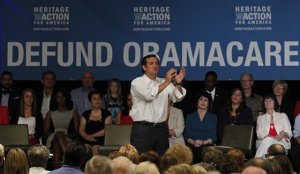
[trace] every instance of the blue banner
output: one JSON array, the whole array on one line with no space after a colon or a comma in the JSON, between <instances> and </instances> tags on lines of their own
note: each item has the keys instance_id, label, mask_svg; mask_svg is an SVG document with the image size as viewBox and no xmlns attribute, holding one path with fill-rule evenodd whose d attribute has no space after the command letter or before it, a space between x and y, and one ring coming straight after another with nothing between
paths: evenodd
<instances>
[{"instance_id":1,"label":"blue banner","mask_svg":"<svg viewBox=\"0 0 300 174\"><path fill-rule=\"evenodd\" d=\"M251 72L256 80L272 80L280 78L287 80L300 80L299 57L300 20L300 0L185 0L80 0L2 0L0 6L0 70L8 70L12 72L16 80L39 80L43 71L48 70L54 71L57 75L58 80L79 80L83 71L90 70L94 72L97 80L106 80L116 77L122 80L130 80L142 74L140 63L143 56L149 54L155 54L159 56L161 65L160 76L164 76L165 72L172 67L178 69L182 66L186 67L187 73L186 80L202 80L206 71L212 70L217 72L220 80L238 80L241 72Z\"/></svg>"}]
</instances>

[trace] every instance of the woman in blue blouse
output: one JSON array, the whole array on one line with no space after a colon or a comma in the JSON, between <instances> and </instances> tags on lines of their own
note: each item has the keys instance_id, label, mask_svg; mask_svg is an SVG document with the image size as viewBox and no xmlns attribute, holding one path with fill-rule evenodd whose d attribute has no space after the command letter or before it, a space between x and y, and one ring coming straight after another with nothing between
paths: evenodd
<instances>
[{"instance_id":1,"label":"woman in blue blouse","mask_svg":"<svg viewBox=\"0 0 300 174\"><path fill-rule=\"evenodd\" d=\"M212 113L208 111L209 105L210 104L212 99L210 94L209 94L205 92L201 92L198 98L197 107L197 111L192 113L187 116L185 128L185 132L184 136L186 140L188 145L189 145L193 152L193 155L194 163L200 162L201 161L202 149L203 146L207 146L211 145L215 143L217 139L216 131L217 125L217 117Z\"/></svg>"}]
</instances>

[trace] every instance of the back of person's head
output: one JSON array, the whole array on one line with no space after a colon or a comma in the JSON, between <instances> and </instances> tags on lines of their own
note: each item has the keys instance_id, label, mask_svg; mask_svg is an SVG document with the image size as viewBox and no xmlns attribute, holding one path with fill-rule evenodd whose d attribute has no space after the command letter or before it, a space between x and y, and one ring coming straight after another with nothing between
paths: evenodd
<instances>
[{"instance_id":1,"label":"back of person's head","mask_svg":"<svg viewBox=\"0 0 300 174\"><path fill-rule=\"evenodd\" d=\"M193 166L192 164L193 173L196 174L206 174L207 172L207 170L202 166L198 164L194 164Z\"/></svg>"},{"instance_id":2,"label":"back of person's head","mask_svg":"<svg viewBox=\"0 0 300 174\"><path fill-rule=\"evenodd\" d=\"M179 164L172 166L163 173L167 174L194 174L192 166L188 165L190 164L180 163L182 164Z\"/></svg>"},{"instance_id":3,"label":"back of person's head","mask_svg":"<svg viewBox=\"0 0 300 174\"><path fill-rule=\"evenodd\" d=\"M76 142L78 143L70 143L66 148L65 154L64 157L64 163L65 165L76 166L80 167L83 163L85 158L86 152L86 146L84 144L80 143Z\"/></svg>"},{"instance_id":4,"label":"back of person's head","mask_svg":"<svg viewBox=\"0 0 300 174\"><path fill-rule=\"evenodd\" d=\"M121 156L119 157L118 157L112 160L113 163L117 174L135 174L135 166L127 157Z\"/></svg>"},{"instance_id":5,"label":"back of person's head","mask_svg":"<svg viewBox=\"0 0 300 174\"><path fill-rule=\"evenodd\" d=\"M273 159L274 160L276 160L280 166L282 170L283 172L284 170L286 174L293 174L293 169L290 161L286 155L276 155L278 156L274 156Z\"/></svg>"},{"instance_id":6,"label":"back of person's head","mask_svg":"<svg viewBox=\"0 0 300 174\"><path fill-rule=\"evenodd\" d=\"M140 162L148 161L154 164L158 167L160 163L160 157L158 153L152 150L145 152L140 155Z\"/></svg>"},{"instance_id":7,"label":"back of person's head","mask_svg":"<svg viewBox=\"0 0 300 174\"><path fill-rule=\"evenodd\" d=\"M178 162L179 163L183 163L192 164L193 159L193 155L191 150L190 149L190 148L185 145L179 144L177 144L169 148L166 152L166 154L170 154L174 155Z\"/></svg>"},{"instance_id":8,"label":"back of person's head","mask_svg":"<svg viewBox=\"0 0 300 174\"><path fill-rule=\"evenodd\" d=\"M139 162L139 154L136 148L133 146L129 144L128 144L121 146L119 150L120 153L132 161L133 163L138 164Z\"/></svg>"},{"instance_id":9,"label":"back of person's head","mask_svg":"<svg viewBox=\"0 0 300 174\"><path fill-rule=\"evenodd\" d=\"M207 171L216 171L217 169L214 165L206 162L201 162L194 165L198 165L201 166Z\"/></svg>"},{"instance_id":10,"label":"back of person's head","mask_svg":"<svg viewBox=\"0 0 300 174\"><path fill-rule=\"evenodd\" d=\"M268 171L268 174L270 173L271 174L282 174L286 172L284 171L283 171L280 165L282 165L278 162L280 161L275 160L274 157L273 155L273 157L269 157L269 158L265 160L268 161L270 165L270 169L272 170Z\"/></svg>"},{"instance_id":11,"label":"back of person's head","mask_svg":"<svg viewBox=\"0 0 300 174\"><path fill-rule=\"evenodd\" d=\"M245 168L242 172L242 174L267 174L265 170L261 168L253 166L249 166Z\"/></svg>"},{"instance_id":12,"label":"back of person's head","mask_svg":"<svg viewBox=\"0 0 300 174\"><path fill-rule=\"evenodd\" d=\"M123 156L123 154L118 151L113 151L109 153L108 158L110 158L112 160L120 156Z\"/></svg>"},{"instance_id":13,"label":"back of person's head","mask_svg":"<svg viewBox=\"0 0 300 174\"><path fill-rule=\"evenodd\" d=\"M109 158L105 157L106 156L95 155L86 163L85 170L85 174L114 174L115 172L114 166L112 162Z\"/></svg>"},{"instance_id":14,"label":"back of person's head","mask_svg":"<svg viewBox=\"0 0 300 174\"><path fill-rule=\"evenodd\" d=\"M161 157L160 164L160 168L162 172L169 168L171 166L178 164L178 161L174 155L170 154L165 154Z\"/></svg>"},{"instance_id":15,"label":"back of person's head","mask_svg":"<svg viewBox=\"0 0 300 174\"><path fill-rule=\"evenodd\" d=\"M209 148L208 150L203 152L203 154L202 161L213 165L214 165L219 171L224 158L222 151L219 150L214 148Z\"/></svg>"},{"instance_id":16,"label":"back of person's head","mask_svg":"<svg viewBox=\"0 0 300 174\"><path fill-rule=\"evenodd\" d=\"M283 155L287 154L285 152L285 149L283 145L279 144L273 144L268 148L267 152L267 156L272 156Z\"/></svg>"},{"instance_id":17,"label":"back of person's head","mask_svg":"<svg viewBox=\"0 0 300 174\"><path fill-rule=\"evenodd\" d=\"M28 149L27 154L29 162L31 167L41 167L46 168L47 162L50 154L49 150L46 146L38 144L33 146L32 146Z\"/></svg>"},{"instance_id":18,"label":"back of person's head","mask_svg":"<svg viewBox=\"0 0 300 174\"><path fill-rule=\"evenodd\" d=\"M13 148L9 150L6 156L5 162L4 165L4 173L7 174L28 174L29 172L29 166L27 158L25 153L22 149L18 148Z\"/></svg>"},{"instance_id":19,"label":"back of person's head","mask_svg":"<svg viewBox=\"0 0 300 174\"><path fill-rule=\"evenodd\" d=\"M245 156L243 152L241 150L235 149L231 149L225 154L224 159L222 166L221 172L222 171L223 173L240 172L241 172L244 167Z\"/></svg>"},{"instance_id":20,"label":"back of person's head","mask_svg":"<svg viewBox=\"0 0 300 174\"><path fill-rule=\"evenodd\" d=\"M145 162L142 162L136 166L136 174L160 174L158 167L154 164L148 161L143 161Z\"/></svg>"},{"instance_id":21,"label":"back of person's head","mask_svg":"<svg viewBox=\"0 0 300 174\"><path fill-rule=\"evenodd\" d=\"M245 166L246 167L251 166L258 167L264 169L268 174L271 170L271 166L268 160L267 160L260 158L251 158L253 159L248 160Z\"/></svg>"}]
</instances>

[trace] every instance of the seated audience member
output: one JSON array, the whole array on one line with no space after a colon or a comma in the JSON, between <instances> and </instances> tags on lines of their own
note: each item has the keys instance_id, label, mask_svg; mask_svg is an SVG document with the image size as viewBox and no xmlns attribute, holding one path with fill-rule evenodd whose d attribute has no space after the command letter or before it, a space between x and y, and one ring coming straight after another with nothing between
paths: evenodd
<instances>
[{"instance_id":1,"label":"seated audience member","mask_svg":"<svg viewBox=\"0 0 300 174\"><path fill-rule=\"evenodd\" d=\"M139 162L139 154L136 148L133 146L129 144L127 144L122 146L121 146L119 150L120 153L124 156L131 160L134 164L138 164Z\"/></svg>"},{"instance_id":2,"label":"seated audience member","mask_svg":"<svg viewBox=\"0 0 300 174\"><path fill-rule=\"evenodd\" d=\"M103 100L103 108L108 110L111 114L112 116L112 120L113 124L120 124L121 122L121 115L123 108L123 97L122 93L121 84L120 80L116 79L113 79L108 82L107 90L107 94L104 95Z\"/></svg>"},{"instance_id":3,"label":"seated audience member","mask_svg":"<svg viewBox=\"0 0 300 174\"><path fill-rule=\"evenodd\" d=\"M216 167L212 164L205 162L201 162L193 165L198 165L204 168L207 172L212 171L217 171Z\"/></svg>"},{"instance_id":4,"label":"seated audience member","mask_svg":"<svg viewBox=\"0 0 300 174\"><path fill-rule=\"evenodd\" d=\"M30 165L29 174L45 174L49 172L49 171L46 170L47 164L50 154L49 149L45 146L38 144L33 146L32 146L28 149L27 153L28 159Z\"/></svg>"},{"instance_id":5,"label":"seated audience member","mask_svg":"<svg viewBox=\"0 0 300 174\"><path fill-rule=\"evenodd\" d=\"M298 115L295 120L293 134L294 140L294 144L289 152L289 156L291 160L292 165L295 172L300 172L300 116Z\"/></svg>"},{"instance_id":6,"label":"seated audience member","mask_svg":"<svg viewBox=\"0 0 300 174\"><path fill-rule=\"evenodd\" d=\"M286 155L286 151L283 145L279 144L273 144L268 148L267 153L266 157L267 155L267 157L281 155Z\"/></svg>"},{"instance_id":7,"label":"seated audience member","mask_svg":"<svg viewBox=\"0 0 300 174\"><path fill-rule=\"evenodd\" d=\"M217 117L212 113L208 111L209 106L211 102L211 97L208 93L204 92L203 92L199 94L199 95L196 107L197 107L197 111L188 115L186 121L185 129L185 133L184 135L188 145L191 149L193 153L194 164L201 161L202 147L205 146L212 145L216 142L217 138L216 132L217 126Z\"/></svg>"},{"instance_id":8,"label":"seated audience member","mask_svg":"<svg viewBox=\"0 0 300 174\"><path fill-rule=\"evenodd\" d=\"M17 119L12 122L15 124L26 124L28 125L29 141L30 145L39 144L41 144L39 140L43 134L43 119L41 114L38 110L37 108L36 97L35 93L32 89L28 88L24 89L21 96L20 111L20 115Z\"/></svg>"},{"instance_id":9,"label":"seated audience member","mask_svg":"<svg viewBox=\"0 0 300 174\"><path fill-rule=\"evenodd\" d=\"M4 155L4 147L1 143L0 145L0 174L3 174L4 173L3 168L4 160L5 156Z\"/></svg>"},{"instance_id":10,"label":"seated audience member","mask_svg":"<svg viewBox=\"0 0 300 174\"><path fill-rule=\"evenodd\" d=\"M290 140L292 136L291 126L287 116L285 113L280 113L276 112L276 110L278 106L277 101L274 95L272 94L267 94L264 98L264 100L265 114L258 117L256 131L258 140L257 138L256 144L257 150L255 156L256 157L264 157L267 153L267 149L273 144L279 144L283 145L286 150L291 148L291 145Z\"/></svg>"},{"instance_id":11,"label":"seated audience member","mask_svg":"<svg viewBox=\"0 0 300 174\"><path fill-rule=\"evenodd\" d=\"M131 93L128 93L127 98L126 104L127 104L122 112L121 119L121 124L126 125L132 125L133 123L133 121L129 114L129 113L132 108L132 97Z\"/></svg>"},{"instance_id":12,"label":"seated audience member","mask_svg":"<svg viewBox=\"0 0 300 174\"><path fill-rule=\"evenodd\" d=\"M44 72L43 71L41 80L42 88L37 93L37 104L38 108L42 115L44 120L46 118L46 114L50 111L54 109L55 101L56 91L54 88L54 87L56 83L56 75L53 71L49 71L49 70Z\"/></svg>"},{"instance_id":13,"label":"seated audience member","mask_svg":"<svg viewBox=\"0 0 300 174\"><path fill-rule=\"evenodd\" d=\"M127 158L123 156L119 156L121 157L118 157L112 160L112 162L113 162L116 174L135 174L135 166L132 162L132 161Z\"/></svg>"},{"instance_id":14,"label":"seated audience member","mask_svg":"<svg viewBox=\"0 0 300 174\"><path fill-rule=\"evenodd\" d=\"M253 120L256 122L258 116L262 114L263 110L262 107L263 101L263 97L260 95L254 92L252 88L254 84L253 77L251 73L242 73L240 77L240 81L243 92L245 96L245 105L250 108L252 112Z\"/></svg>"},{"instance_id":15,"label":"seated audience member","mask_svg":"<svg viewBox=\"0 0 300 174\"><path fill-rule=\"evenodd\" d=\"M270 157L265 160L268 161L270 165L270 171L266 173L270 174L268 173L275 174L282 174L286 172L284 171L283 171L278 161L273 158L275 157Z\"/></svg>"},{"instance_id":16,"label":"seated audience member","mask_svg":"<svg viewBox=\"0 0 300 174\"><path fill-rule=\"evenodd\" d=\"M270 173L271 171L271 165L268 160L261 158L255 157L247 161L247 164L246 162L245 167L247 167L252 166L261 168L267 172L265 173Z\"/></svg>"},{"instance_id":17,"label":"seated audience member","mask_svg":"<svg viewBox=\"0 0 300 174\"><path fill-rule=\"evenodd\" d=\"M85 170L85 174L114 174L115 172L115 168L112 161L108 158L104 156L96 155L95 155L86 163Z\"/></svg>"},{"instance_id":18,"label":"seated audience member","mask_svg":"<svg viewBox=\"0 0 300 174\"><path fill-rule=\"evenodd\" d=\"M212 147L207 150L208 151L203 152L202 162L205 162L211 164L216 167L217 170L220 170L223 162L224 158L222 151L219 150L215 148Z\"/></svg>"},{"instance_id":19,"label":"seated audience member","mask_svg":"<svg viewBox=\"0 0 300 174\"><path fill-rule=\"evenodd\" d=\"M171 154L165 154L161 157L160 161L160 165L161 173L162 173L168 169L170 167L174 165L177 165L178 163L178 162L175 156Z\"/></svg>"},{"instance_id":20,"label":"seated audience member","mask_svg":"<svg viewBox=\"0 0 300 174\"><path fill-rule=\"evenodd\" d=\"M53 149L53 163L62 163L62 157L65 151L65 149L68 143L72 142L72 138L76 138L78 131L78 117L75 111L72 110L73 104L71 100L71 97L68 91L63 89L57 91L55 98L55 102L53 108L54 110L47 113L45 120L44 134L48 137L46 142L47 147ZM68 131L71 126L74 132L69 134Z\"/></svg>"},{"instance_id":21,"label":"seated audience member","mask_svg":"<svg viewBox=\"0 0 300 174\"><path fill-rule=\"evenodd\" d=\"M274 80L272 87L273 89L273 94L275 95L278 105L278 106L275 111L277 112L284 113L286 114L292 126L294 123L294 118L293 113L294 109L294 105L293 103L286 93L287 93L288 89L288 84L283 80Z\"/></svg>"},{"instance_id":22,"label":"seated audience member","mask_svg":"<svg viewBox=\"0 0 300 174\"><path fill-rule=\"evenodd\" d=\"M112 124L112 120L111 113L105 109L101 109L101 95L100 91L96 90L94 90L89 93L88 98L91 104L91 110L85 111L82 115L80 120L79 133L84 143L91 145L93 148L93 153L97 155L97 147L104 144L104 140L105 132L104 130L105 124Z\"/></svg>"},{"instance_id":23,"label":"seated audience member","mask_svg":"<svg viewBox=\"0 0 300 174\"><path fill-rule=\"evenodd\" d=\"M183 163L179 164L172 166L163 173L165 174L194 174L194 172L192 166L191 166L187 164L186 164Z\"/></svg>"},{"instance_id":24,"label":"seated audience member","mask_svg":"<svg viewBox=\"0 0 300 174\"><path fill-rule=\"evenodd\" d=\"M241 150L237 149L230 149L224 156L224 158L223 163L221 168L222 173L238 173L242 172L242 171L244 167L245 156L243 152Z\"/></svg>"},{"instance_id":25,"label":"seated audience member","mask_svg":"<svg viewBox=\"0 0 300 174\"><path fill-rule=\"evenodd\" d=\"M272 158L272 159L277 161L283 172L284 170L285 174L293 174L294 172L290 161L286 155L277 155Z\"/></svg>"},{"instance_id":26,"label":"seated audience member","mask_svg":"<svg viewBox=\"0 0 300 174\"><path fill-rule=\"evenodd\" d=\"M194 164L193 166L192 164L193 173L196 174L207 174L207 170L205 168L198 164Z\"/></svg>"},{"instance_id":27,"label":"seated audience member","mask_svg":"<svg viewBox=\"0 0 300 174\"><path fill-rule=\"evenodd\" d=\"M267 174L266 171L261 168L253 166L249 166L247 167L243 170L241 174Z\"/></svg>"},{"instance_id":28,"label":"seated audience member","mask_svg":"<svg viewBox=\"0 0 300 174\"><path fill-rule=\"evenodd\" d=\"M234 88L231 92L231 96L228 104L226 108L224 108L218 116L218 135L220 139L223 135L223 133L225 125L253 125L254 123L252 115L252 112L250 108L246 107L245 102L245 98L242 89L238 88Z\"/></svg>"},{"instance_id":29,"label":"seated audience member","mask_svg":"<svg viewBox=\"0 0 300 174\"><path fill-rule=\"evenodd\" d=\"M4 174L28 174L29 172L29 167L28 160L25 153L22 149L18 148L11 148L8 152L5 159L4 166Z\"/></svg>"},{"instance_id":30,"label":"seated audience member","mask_svg":"<svg viewBox=\"0 0 300 174\"><path fill-rule=\"evenodd\" d=\"M120 156L123 156L123 154L118 151L113 151L108 154L108 158L112 160ZM99 155L101 155L100 153Z\"/></svg>"},{"instance_id":31,"label":"seated audience member","mask_svg":"<svg viewBox=\"0 0 300 174\"><path fill-rule=\"evenodd\" d=\"M18 117L20 113L20 109L21 89L17 88L18 87L13 86L13 77L12 73L8 71L5 71L1 73L0 82L0 88L1 86L0 93L0 114L1 122L0 124L7 124L12 122L12 120L17 120Z\"/></svg>"},{"instance_id":32,"label":"seated audience member","mask_svg":"<svg viewBox=\"0 0 300 174\"><path fill-rule=\"evenodd\" d=\"M83 164L85 157L86 152L86 148L84 144L78 143L70 143L67 147L64 156L63 166L57 169L50 172L48 173L51 174L83 174L82 170L81 172L81 167Z\"/></svg>"},{"instance_id":33,"label":"seated audience member","mask_svg":"<svg viewBox=\"0 0 300 174\"><path fill-rule=\"evenodd\" d=\"M179 163L183 163L192 164L193 160L193 156L192 152L188 146L179 144L177 144L169 148L166 152L166 154L170 154L174 155L178 162Z\"/></svg>"},{"instance_id":34,"label":"seated audience member","mask_svg":"<svg viewBox=\"0 0 300 174\"><path fill-rule=\"evenodd\" d=\"M158 167L159 167L160 161L160 157L158 153L153 150L152 150L145 152L140 155L140 162L148 161L154 164Z\"/></svg>"},{"instance_id":35,"label":"seated audience member","mask_svg":"<svg viewBox=\"0 0 300 174\"><path fill-rule=\"evenodd\" d=\"M158 167L154 164L148 161L143 161L145 162L142 162L136 166L136 174L160 174Z\"/></svg>"},{"instance_id":36,"label":"seated audience member","mask_svg":"<svg viewBox=\"0 0 300 174\"><path fill-rule=\"evenodd\" d=\"M82 116L83 112L88 110L92 108L88 99L88 95L90 91L95 90L93 86L93 85L95 81L93 73L89 71L87 71L83 73L81 81L82 83L82 87L77 88L71 91L71 96L73 103L73 108L77 113L78 117Z\"/></svg>"},{"instance_id":37,"label":"seated audience member","mask_svg":"<svg viewBox=\"0 0 300 174\"><path fill-rule=\"evenodd\" d=\"M173 107L173 103L170 97L169 99L167 115L167 121L169 132L169 145L170 147L176 144L181 144L185 145L185 143L183 135L183 131L185 126L184 123L184 119L182 110L177 108Z\"/></svg>"}]
</instances>

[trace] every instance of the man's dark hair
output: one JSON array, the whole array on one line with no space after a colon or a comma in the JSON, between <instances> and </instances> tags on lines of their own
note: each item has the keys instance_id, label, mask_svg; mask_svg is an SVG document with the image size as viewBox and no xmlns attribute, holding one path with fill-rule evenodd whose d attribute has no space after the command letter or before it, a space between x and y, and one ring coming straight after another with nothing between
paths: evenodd
<instances>
[{"instance_id":1,"label":"man's dark hair","mask_svg":"<svg viewBox=\"0 0 300 174\"><path fill-rule=\"evenodd\" d=\"M42 73L42 78L43 80L45 76L49 74L53 75L55 80L56 78L56 74L52 71L49 70Z\"/></svg>"},{"instance_id":2,"label":"man's dark hair","mask_svg":"<svg viewBox=\"0 0 300 174\"><path fill-rule=\"evenodd\" d=\"M147 63L146 59L153 57L157 58L159 60L155 54L150 54L145 56L144 56L141 63L142 66L146 65ZM143 69L142 67L142 72L145 73Z\"/></svg>"},{"instance_id":3,"label":"man's dark hair","mask_svg":"<svg viewBox=\"0 0 300 174\"><path fill-rule=\"evenodd\" d=\"M214 76L215 80L217 80L217 73L213 71L209 71L205 74L205 78L206 80L208 76Z\"/></svg>"},{"instance_id":4,"label":"man's dark hair","mask_svg":"<svg viewBox=\"0 0 300 174\"><path fill-rule=\"evenodd\" d=\"M268 156L273 156L282 155L286 155L284 146L280 144L273 144L268 148L267 152Z\"/></svg>"},{"instance_id":5,"label":"man's dark hair","mask_svg":"<svg viewBox=\"0 0 300 174\"><path fill-rule=\"evenodd\" d=\"M77 143L71 143L67 146L66 151L64 157L64 163L65 165L76 166L81 167L79 166L83 163L85 156L86 152L86 148L85 145L79 142L75 142Z\"/></svg>"},{"instance_id":6,"label":"man's dark hair","mask_svg":"<svg viewBox=\"0 0 300 174\"><path fill-rule=\"evenodd\" d=\"M1 78L5 75L10 75L12 77L13 76L11 72L9 71L3 71L1 74Z\"/></svg>"}]
</instances>

